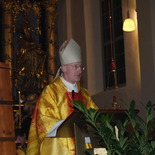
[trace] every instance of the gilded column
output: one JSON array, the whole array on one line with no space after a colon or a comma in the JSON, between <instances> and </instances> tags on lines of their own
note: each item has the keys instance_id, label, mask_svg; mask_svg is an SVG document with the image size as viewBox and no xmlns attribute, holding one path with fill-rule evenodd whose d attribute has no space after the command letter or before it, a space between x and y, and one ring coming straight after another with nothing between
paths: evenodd
<instances>
[{"instance_id":1,"label":"gilded column","mask_svg":"<svg viewBox=\"0 0 155 155\"><path fill-rule=\"evenodd\" d=\"M11 11L12 7L12 3L10 2L3 2L3 15L2 19L3 23L2 30L3 35L2 38L3 42L2 49L4 62L7 64L9 64L10 69L11 67L11 71L10 75L12 76L12 67L13 51L13 45L12 47L13 38L12 23L13 23L12 19L12 15Z\"/></svg>"},{"instance_id":2,"label":"gilded column","mask_svg":"<svg viewBox=\"0 0 155 155\"><path fill-rule=\"evenodd\" d=\"M48 50L48 83L51 83L54 79L56 72L56 59L55 61L56 57L56 24L57 12L56 7L57 9L58 0L49 0L45 7L45 12L46 10L45 17L46 34L47 38L48 46L47 52Z\"/></svg>"}]
</instances>

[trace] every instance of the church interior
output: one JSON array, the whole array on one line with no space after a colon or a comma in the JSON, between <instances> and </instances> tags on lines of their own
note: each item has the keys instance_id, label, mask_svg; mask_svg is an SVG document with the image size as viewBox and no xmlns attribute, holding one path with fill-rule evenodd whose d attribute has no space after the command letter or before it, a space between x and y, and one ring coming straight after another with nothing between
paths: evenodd
<instances>
[{"instance_id":1,"label":"church interior","mask_svg":"<svg viewBox=\"0 0 155 155\"><path fill-rule=\"evenodd\" d=\"M3 152L1 155L14 155L15 143L14 145L15 128L23 128L27 139L28 137L29 128L37 99L45 86L53 81L60 64L58 52L61 44L66 40L72 38L76 40L82 49L82 54L83 64L86 68L82 76L81 85L88 89L93 101L98 105L99 109L107 109L120 110L128 109L133 99L140 116L145 119L145 107L148 101L155 103L155 41L155 20L154 16L155 0L63 0L0 0L0 12L1 16L0 23L0 120L2 127L0 124L0 142ZM135 26L133 30L123 30L123 25L126 18L131 18ZM116 109L113 104L114 101L118 103ZM10 144L10 151L5 148Z\"/></svg>"}]
</instances>

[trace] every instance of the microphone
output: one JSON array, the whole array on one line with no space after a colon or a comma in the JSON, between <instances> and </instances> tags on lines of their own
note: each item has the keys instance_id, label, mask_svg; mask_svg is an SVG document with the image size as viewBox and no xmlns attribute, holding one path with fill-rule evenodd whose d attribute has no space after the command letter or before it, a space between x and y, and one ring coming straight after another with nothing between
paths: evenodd
<instances>
[{"instance_id":1,"label":"microphone","mask_svg":"<svg viewBox=\"0 0 155 155\"><path fill-rule=\"evenodd\" d=\"M72 90L72 98L74 101L74 90Z\"/></svg>"}]
</instances>

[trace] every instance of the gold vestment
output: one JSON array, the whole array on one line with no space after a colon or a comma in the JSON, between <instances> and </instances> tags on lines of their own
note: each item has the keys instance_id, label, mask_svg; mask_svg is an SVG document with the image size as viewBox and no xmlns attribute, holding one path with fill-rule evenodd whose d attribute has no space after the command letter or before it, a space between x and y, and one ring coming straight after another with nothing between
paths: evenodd
<instances>
[{"instance_id":1,"label":"gold vestment","mask_svg":"<svg viewBox=\"0 0 155 155\"><path fill-rule=\"evenodd\" d=\"M75 148L74 139L72 138L47 138L46 136L49 132L53 125L57 123L60 120L65 119L75 110L71 107L74 106L69 102L73 102L71 95L67 92L67 88L62 81L60 77L59 77L52 83L45 87L37 103L31 123L29 134L27 151L27 155L75 155ZM80 88L80 85L78 81L78 88L80 96L80 99L86 106L88 110L90 107L96 109L98 108L92 100L90 96L89 95L87 90L83 88Z\"/></svg>"},{"instance_id":2,"label":"gold vestment","mask_svg":"<svg viewBox=\"0 0 155 155\"><path fill-rule=\"evenodd\" d=\"M26 151L21 147L18 147L16 154L17 155L26 155Z\"/></svg>"}]
</instances>

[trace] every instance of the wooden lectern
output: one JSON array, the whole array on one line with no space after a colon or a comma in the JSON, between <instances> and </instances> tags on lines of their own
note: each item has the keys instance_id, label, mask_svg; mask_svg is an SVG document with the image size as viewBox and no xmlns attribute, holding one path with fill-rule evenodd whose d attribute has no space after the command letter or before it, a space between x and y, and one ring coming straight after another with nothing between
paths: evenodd
<instances>
[{"instance_id":1,"label":"wooden lectern","mask_svg":"<svg viewBox=\"0 0 155 155\"><path fill-rule=\"evenodd\" d=\"M85 121L83 118L82 112L81 114L79 111L74 111L61 125L58 129L57 132L56 137L74 137L75 139L75 143L76 155L85 155L85 149L86 151L85 144L85 136L87 136L86 122Z\"/></svg>"},{"instance_id":2,"label":"wooden lectern","mask_svg":"<svg viewBox=\"0 0 155 155\"><path fill-rule=\"evenodd\" d=\"M60 126L57 131L56 137L74 137L75 139L75 141L76 155L85 155L85 152L87 148L85 146L85 137L90 137L92 146L93 148L88 151L91 151L92 153L93 149L94 148L98 148L102 147L99 142L99 138L95 136L95 132L94 128L85 121L82 113L78 111L74 111ZM111 109L103 109L105 110L100 110L98 111L105 114L114 115L112 122L114 126L115 124L117 119L122 120L122 121L126 118L125 109L119 109L115 110ZM136 110L135 113L137 113L140 111Z\"/></svg>"},{"instance_id":3,"label":"wooden lectern","mask_svg":"<svg viewBox=\"0 0 155 155\"><path fill-rule=\"evenodd\" d=\"M15 135L14 130L14 124L13 113L13 109L12 104L13 106L12 94L11 79L10 74L10 70L7 64L1 63L0 61L0 155L16 155Z\"/></svg>"}]
</instances>

